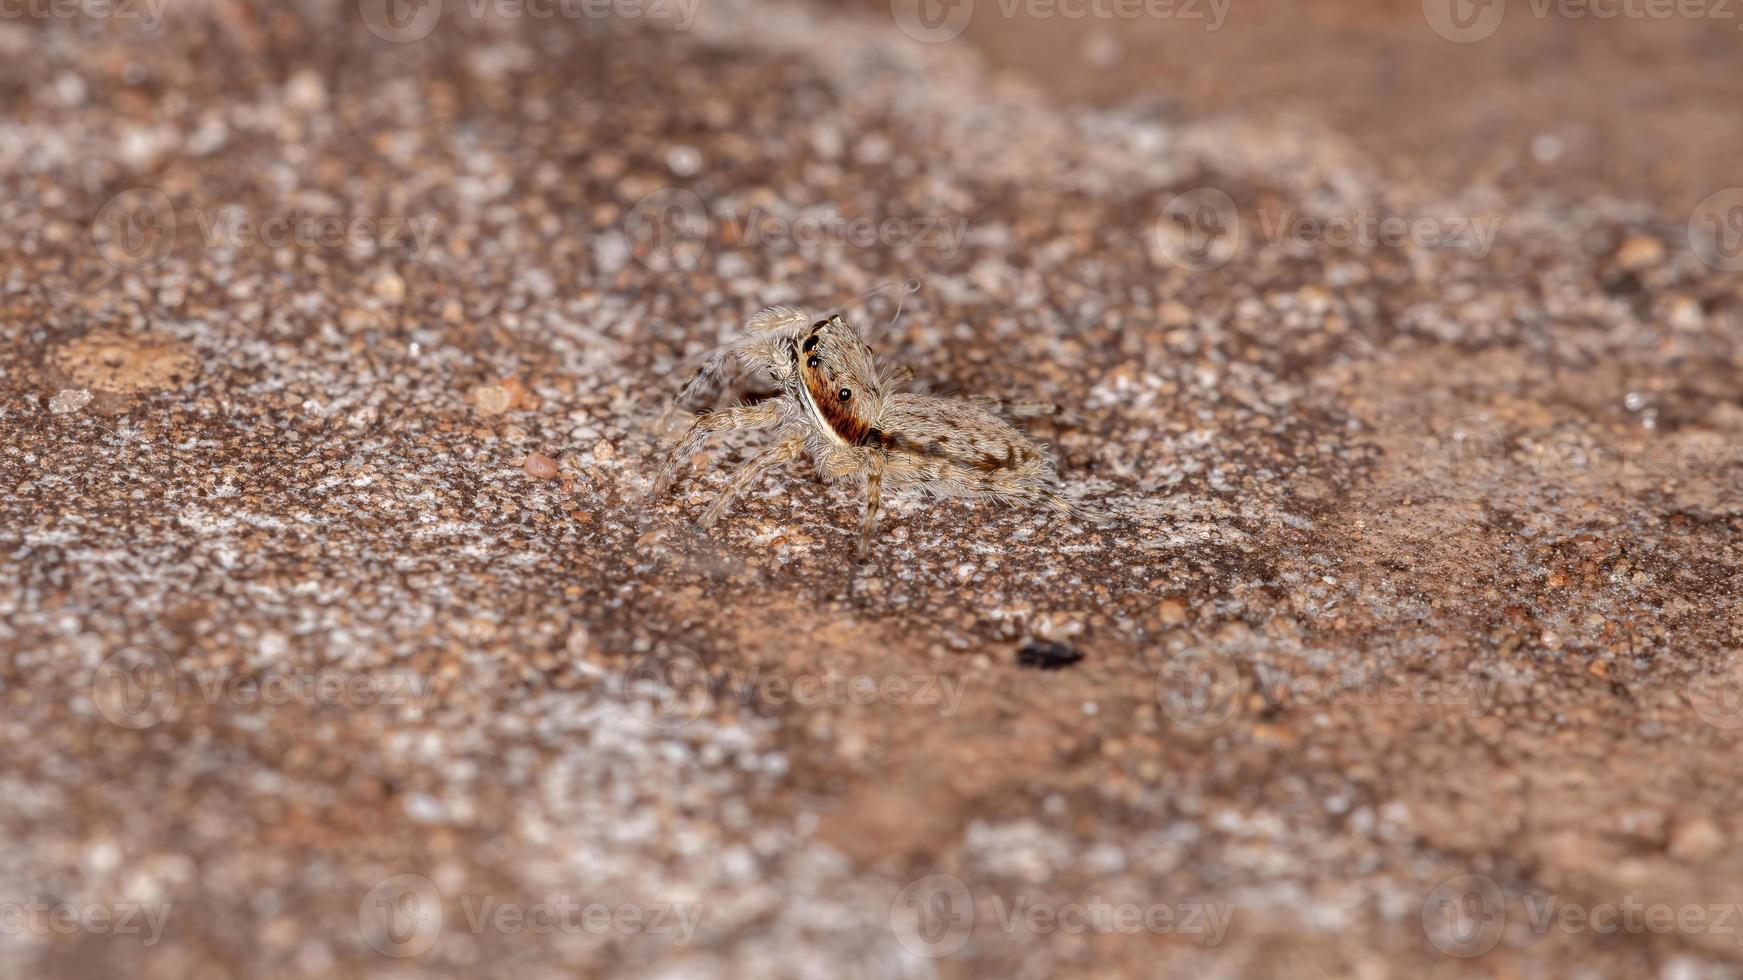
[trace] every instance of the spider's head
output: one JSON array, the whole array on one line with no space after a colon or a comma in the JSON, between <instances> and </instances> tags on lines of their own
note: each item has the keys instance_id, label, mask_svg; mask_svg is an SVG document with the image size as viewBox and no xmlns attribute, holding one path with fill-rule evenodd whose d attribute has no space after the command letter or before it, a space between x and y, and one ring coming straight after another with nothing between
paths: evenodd
<instances>
[{"instance_id":1,"label":"spider's head","mask_svg":"<svg viewBox=\"0 0 1743 980\"><path fill-rule=\"evenodd\" d=\"M874 426L882 407L885 393L870 349L855 329L837 314L816 322L793 342L790 352L796 372L798 395L813 423L831 440L844 445L860 445Z\"/></svg>"}]
</instances>

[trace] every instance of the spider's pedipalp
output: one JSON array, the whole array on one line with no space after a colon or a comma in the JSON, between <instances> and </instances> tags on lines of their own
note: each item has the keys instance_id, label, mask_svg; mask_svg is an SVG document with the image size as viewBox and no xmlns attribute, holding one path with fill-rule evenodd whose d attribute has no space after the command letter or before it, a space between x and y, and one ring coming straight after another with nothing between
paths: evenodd
<instances>
[{"instance_id":1,"label":"spider's pedipalp","mask_svg":"<svg viewBox=\"0 0 1743 980\"><path fill-rule=\"evenodd\" d=\"M664 431L679 408L706 394L719 392L725 386L727 371L735 361L741 371L761 375L763 381L777 387L783 387L790 372L786 349L790 340L809 326L811 319L809 312L797 308L778 306L759 310L747 320L740 335L700 356L693 372L679 391L665 406L657 423L658 431Z\"/></svg>"}]
</instances>

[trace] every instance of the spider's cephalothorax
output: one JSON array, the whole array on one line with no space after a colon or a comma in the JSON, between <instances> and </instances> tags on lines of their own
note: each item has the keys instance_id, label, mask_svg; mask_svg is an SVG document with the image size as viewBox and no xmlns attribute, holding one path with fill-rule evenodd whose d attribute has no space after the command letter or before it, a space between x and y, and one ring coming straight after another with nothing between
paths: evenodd
<instances>
[{"instance_id":1,"label":"spider's cephalothorax","mask_svg":"<svg viewBox=\"0 0 1743 980\"><path fill-rule=\"evenodd\" d=\"M716 430L775 428L780 439L744 465L701 517L702 526L711 526L738 495L747 491L770 467L808 455L823 479L862 479L868 492L858 549L863 558L877 521L882 484L915 485L937 496L980 496L1042 504L1069 514L1083 511L1060 493L1052 462L1045 452L1005 419L1058 413L1047 403L947 398L896 391L906 372L882 373L860 334L839 315L816 320L802 310L775 307L752 316L744 335L710 353L679 396L680 401L716 384L733 359L782 390L778 397L701 416L668 455L655 480L655 493L670 489L680 469Z\"/></svg>"}]
</instances>

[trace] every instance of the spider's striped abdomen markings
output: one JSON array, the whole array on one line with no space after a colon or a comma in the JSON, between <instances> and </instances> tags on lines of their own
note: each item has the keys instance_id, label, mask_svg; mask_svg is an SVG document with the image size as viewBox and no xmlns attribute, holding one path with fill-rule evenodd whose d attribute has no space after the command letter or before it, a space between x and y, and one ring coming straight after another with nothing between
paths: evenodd
<instances>
[{"instance_id":1,"label":"spider's striped abdomen markings","mask_svg":"<svg viewBox=\"0 0 1743 980\"><path fill-rule=\"evenodd\" d=\"M875 435L871 441L887 451L925 458L968 471L991 474L1027 468L1040 461L1041 456L1013 433L974 433L965 434L955 423L947 420L938 420L934 425L950 430L935 435L906 437L876 429L871 430Z\"/></svg>"}]
</instances>

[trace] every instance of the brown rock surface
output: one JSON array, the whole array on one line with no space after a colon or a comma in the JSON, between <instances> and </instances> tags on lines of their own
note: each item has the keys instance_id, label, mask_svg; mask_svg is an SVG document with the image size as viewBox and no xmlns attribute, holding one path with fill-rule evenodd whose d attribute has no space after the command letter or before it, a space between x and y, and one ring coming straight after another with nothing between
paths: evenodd
<instances>
[{"instance_id":1,"label":"brown rock surface","mask_svg":"<svg viewBox=\"0 0 1743 980\"><path fill-rule=\"evenodd\" d=\"M1743 423L1734 227L1738 36L1728 23L1539 20L1521 8L1480 44L1437 38L1416 3L1233 8L1223 25L1043 20L981 0L960 41L918 44L885 6L704 3L692 21L536 16L450 1L427 36L374 3L176 1L154 25L118 16L0 20L0 428L0 976L1467 976L1733 976L1740 967L1737 839ZM892 494L871 563L851 564L857 494L783 468L706 533L692 523L727 476L717 468L649 501L656 418L690 359L769 303L847 305L880 350L934 389L1046 398L1070 408L1069 424L1037 424L1072 487L1129 515L1102 529L1015 509ZM1601 932L1559 916L1663 908L1676 924ZM1029 669L1017 651L1035 641L1083 655L1060 669ZM50 410L60 391L87 389L91 408ZM747 436L719 448L730 467L758 444Z\"/></svg>"}]
</instances>

